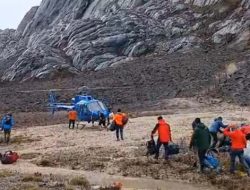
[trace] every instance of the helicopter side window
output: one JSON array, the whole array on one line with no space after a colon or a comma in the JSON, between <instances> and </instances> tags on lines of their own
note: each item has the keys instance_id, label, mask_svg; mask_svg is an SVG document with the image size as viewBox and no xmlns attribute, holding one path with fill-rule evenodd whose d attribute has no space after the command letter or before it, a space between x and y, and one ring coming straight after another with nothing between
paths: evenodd
<instances>
[{"instance_id":1,"label":"helicopter side window","mask_svg":"<svg viewBox=\"0 0 250 190\"><path fill-rule=\"evenodd\" d=\"M92 112L97 112L103 110L98 103L99 102L92 102L88 104L88 109Z\"/></svg>"},{"instance_id":2,"label":"helicopter side window","mask_svg":"<svg viewBox=\"0 0 250 190\"><path fill-rule=\"evenodd\" d=\"M102 110L106 110L106 107L105 106L102 102L98 101L98 103Z\"/></svg>"}]
</instances>

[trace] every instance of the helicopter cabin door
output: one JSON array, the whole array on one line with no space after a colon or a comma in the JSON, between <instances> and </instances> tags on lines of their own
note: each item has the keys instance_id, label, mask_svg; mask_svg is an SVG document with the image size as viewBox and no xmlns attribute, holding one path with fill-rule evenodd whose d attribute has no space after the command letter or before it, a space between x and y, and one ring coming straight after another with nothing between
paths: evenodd
<instances>
[{"instance_id":1,"label":"helicopter cabin door","mask_svg":"<svg viewBox=\"0 0 250 190\"><path fill-rule=\"evenodd\" d=\"M79 113L79 120L84 121L90 122L91 120L91 114L88 109L86 104L82 104L78 107L80 108Z\"/></svg>"}]
</instances>

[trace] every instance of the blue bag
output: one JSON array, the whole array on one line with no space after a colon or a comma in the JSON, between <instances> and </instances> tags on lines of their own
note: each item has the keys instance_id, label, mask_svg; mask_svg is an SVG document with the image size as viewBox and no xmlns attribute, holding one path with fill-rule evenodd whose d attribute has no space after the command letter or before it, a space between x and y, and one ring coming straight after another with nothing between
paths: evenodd
<instances>
[{"instance_id":1,"label":"blue bag","mask_svg":"<svg viewBox=\"0 0 250 190\"><path fill-rule=\"evenodd\" d=\"M249 167L250 167L250 157L245 157L245 160Z\"/></svg>"},{"instance_id":2,"label":"blue bag","mask_svg":"<svg viewBox=\"0 0 250 190\"><path fill-rule=\"evenodd\" d=\"M206 167L213 169L217 169L220 165L219 160L211 154L207 154L205 157L204 163Z\"/></svg>"}]
</instances>

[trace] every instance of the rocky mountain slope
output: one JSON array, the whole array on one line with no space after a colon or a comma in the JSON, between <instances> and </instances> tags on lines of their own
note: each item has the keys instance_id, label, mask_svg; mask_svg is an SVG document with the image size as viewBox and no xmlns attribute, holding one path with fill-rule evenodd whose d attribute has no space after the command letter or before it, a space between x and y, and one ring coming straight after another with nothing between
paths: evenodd
<instances>
[{"instance_id":1,"label":"rocky mountain slope","mask_svg":"<svg viewBox=\"0 0 250 190\"><path fill-rule=\"evenodd\" d=\"M136 57L142 56L153 53L168 54L178 51L182 52L191 51L195 49L203 49L206 51L215 48L225 47L236 51L244 51L249 48L250 36L250 0L104 0L43 0L39 7L33 7L26 15L16 30L0 30L0 69L1 79L5 81L20 80L27 80L37 78L46 78L54 76L59 72L78 74L87 70L95 71L118 65L122 63L131 61Z\"/></svg>"}]
</instances>

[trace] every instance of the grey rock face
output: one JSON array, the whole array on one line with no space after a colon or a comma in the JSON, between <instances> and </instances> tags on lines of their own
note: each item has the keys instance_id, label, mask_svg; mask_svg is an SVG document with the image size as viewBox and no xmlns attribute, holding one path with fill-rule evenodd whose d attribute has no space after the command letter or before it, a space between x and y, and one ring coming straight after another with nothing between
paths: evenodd
<instances>
[{"instance_id":1,"label":"grey rock face","mask_svg":"<svg viewBox=\"0 0 250 190\"><path fill-rule=\"evenodd\" d=\"M39 7L37 5L36 7L32 7L25 16L19 25L17 29L17 33L22 34L26 28L29 23L33 21L32 20L34 17Z\"/></svg>"},{"instance_id":2,"label":"grey rock face","mask_svg":"<svg viewBox=\"0 0 250 190\"><path fill-rule=\"evenodd\" d=\"M33 7L26 15L17 30L6 30L0 31L0 72L2 75L2 80L27 80L33 78L43 78L53 76L59 71L71 73L78 73L87 70L98 70L107 68L130 60L134 57L142 56L148 53L159 52L171 53L177 51L187 51L193 48L199 48L206 43L209 42L215 45L224 45L230 48L241 47L241 49L248 48L249 34L249 12L250 0L174 0L55 0L43 0L39 7ZM204 7L209 7L209 11L205 11Z\"/></svg>"}]
</instances>

